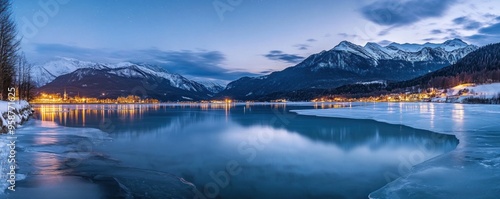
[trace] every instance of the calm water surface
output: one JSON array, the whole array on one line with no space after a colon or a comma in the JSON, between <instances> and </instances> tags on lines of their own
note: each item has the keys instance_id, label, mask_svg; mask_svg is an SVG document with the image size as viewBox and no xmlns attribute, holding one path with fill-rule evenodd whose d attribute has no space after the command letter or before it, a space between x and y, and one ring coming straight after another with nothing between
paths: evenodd
<instances>
[{"instance_id":1,"label":"calm water surface","mask_svg":"<svg viewBox=\"0 0 500 199\"><path fill-rule=\"evenodd\" d=\"M454 137L410 128L371 121L301 116L288 112L288 110L309 108L339 108L331 105L317 107L276 105L203 105L183 106L166 104L162 105L36 105L35 118L18 131L20 173L26 174L26 178L18 183L18 191L10 194L11 198L32 198L34 194L42 198L244 198L367 198L368 194L407 172L411 166L454 149L459 142Z\"/></svg>"}]
</instances>

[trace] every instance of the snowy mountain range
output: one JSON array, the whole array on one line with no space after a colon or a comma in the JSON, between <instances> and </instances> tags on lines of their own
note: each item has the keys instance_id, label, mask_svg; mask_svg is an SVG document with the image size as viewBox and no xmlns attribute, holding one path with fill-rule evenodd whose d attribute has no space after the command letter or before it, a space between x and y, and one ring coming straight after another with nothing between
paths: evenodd
<instances>
[{"instance_id":1,"label":"snowy mountain range","mask_svg":"<svg viewBox=\"0 0 500 199\"><path fill-rule=\"evenodd\" d=\"M449 40L441 44L427 43L419 45L420 44L405 44L391 43L390 45L383 47L375 43L369 42L363 47L344 40L336 46L331 51L338 51L351 53L361 57L367 59L375 65L380 64L379 60L387 60L417 62L448 62L449 64L453 64L470 52L478 49L478 47L473 45L469 45L458 38L453 40ZM344 63L335 63L329 62L327 63L320 64L323 68L325 65L332 67L340 66L342 67ZM305 66L309 66L315 63L313 58L312 62L304 62L298 65ZM324 51L318 55L329 52L330 51Z\"/></svg>"},{"instance_id":2,"label":"snowy mountain range","mask_svg":"<svg viewBox=\"0 0 500 199\"><path fill-rule=\"evenodd\" d=\"M276 92L284 92L297 90L310 89L333 88L344 85L358 82L381 81L398 81L411 79L442 68L455 63L469 53L478 49L478 46L470 45L458 39L453 39L440 44L429 43L421 44L404 44L392 43L384 47L374 43L368 43L364 46L357 45L347 41L343 41L330 50L311 55L299 64L268 75L257 77L244 77L229 83L225 90L219 93L219 97L227 96L239 99L255 99Z\"/></svg>"},{"instance_id":3,"label":"snowy mountain range","mask_svg":"<svg viewBox=\"0 0 500 199\"><path fill-rule=\"evenodd\" d=\"M374 43L368 43L363 46L357 45L347 41L343 41L330 50L311 55L299 64L264 76L256 77L244 77L230 83L224 88L215 82L201 82L190 80L178 74L170 73L160 67L153 65L125 62L114 64L97 63L68 58L64 58L35 66L32 72L36 83L40 87L37 91L59 92L67 88L74 94L98 97L103 93L108 97L123 96L130 92L133 87L144 87L144 83L157 85L153 88L147 88L145 94L149 97L154 97L164 101L190 99L194 100L209 99L213 97L228 97L245 100L255 100L267 95L277 92L286 92L311 89L335 88L343 85L364 82L378 81L389 82L407 80L438 70L444 67L455 63L469 53L476 50L478 46L470 45L458 39L452 39L439 44L432 43L418 44L402 44L394 43L384 46Z\"/></svg>"},{"instance_id":4,"label":"snowy mountain range","mask_svg":"<svg viewBox=\"0 0 500 199\"><path fill-rule=\"evenodd\" d=\"M60 76L72 73L78 71L75 74L80 80L90 73L94 70L102 70L107 71L107 73L122 77L131 78L143 78L147 75L157 78L165 80L172 86L183 90L196 92L199 91L207 91L212 94L223 90L223 86L214 82L199 82L188 79L178 74L170 73L158 66L145 64L138 64L127 62L123 62L115 64L102 63L98 63L68 58L62 58L57 60L52 61L39 65L35 65L32 71L32 76L35 77L35 82L38 87L42 87L51 82ZM78 70L80 69L94 69L92 70Z\"/></svg>"},{"instance_id":5,"label":"snowy mountain range","mask_svg":"<svg viewBox=\"0 0 500 199\"><path fill-rule=\"evenodd\" d=\"M426 47L433 48L442 48L447 51L451 51L455 50L469 46L468 44L459 39L452 39L454 40L449 40L444 42L444 43L439 44L435 43L430 43L428 42L424 44L411 44L407 43L403 44L396 43L392 43L386 47L392 48L392 47L403 50L403 51L412 52L417 52L421 50Z\"/></svg>"}]
</instances>

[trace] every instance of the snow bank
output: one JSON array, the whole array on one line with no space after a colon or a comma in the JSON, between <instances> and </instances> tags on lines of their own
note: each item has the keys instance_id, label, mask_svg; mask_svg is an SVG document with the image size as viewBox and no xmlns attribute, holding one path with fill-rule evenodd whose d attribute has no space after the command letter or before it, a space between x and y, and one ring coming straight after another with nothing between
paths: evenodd
<instances>
[{"instance_id":1,"label":"snow bank","mask_svg":"<svg viewBox=\"0 0 500 199\"><path fill-rule=\"evenodd\" d=\"M412 168L410 173L406 174L382 188L370 194L370 198L497 198L500 193L500 144L500 105L447 104L423 103L353 103L351 107L335 109L297 110L291 111L304 115L358 119L369 119L392 124L403 125L436 132L455 135L461 142L454 151L429 160Z\"/></svg>"},{"instance_id":2,"label":"snow bank","mask_svg":"<svg viewBox=\"0 0 500 199\"><path fill-rule=\"evenodd\" d=\"M17 101L10 103L11 105L14 109L10 108L11 110L14 114L15 119L14 119L18 125L27 120L30 115L31 115L33 110L28 102L24 100L20 100L22 101ZM5 130L6 126L7 128L8 120L9 102L4 101L0 101L0 120L1 132L3 133L7 132Z\"/></svg>"},{"instance_id":3,"label":"snow bank","mask_svg":"<svg viewBox=\"0 0 500 199\"><path fill-rule=\"evenodd\" d=\"M22 100L11 103L4 101L0 101L0 130L2 134L8 132L9 111L11 111L14 115L15 126L17 127L23 122L27 120L32 113L32 109L30 105L27 101ZM7 174L10 170L11 163L8 162L10 150L8 145L10 141L7 135L0 135L0 181L0 191L6 190L10 183L7 180L9 176ZM22 178L22 175L16 174L17 179ZM9 108L10 105L14 108Z\"/></svg>"}]
</instances>

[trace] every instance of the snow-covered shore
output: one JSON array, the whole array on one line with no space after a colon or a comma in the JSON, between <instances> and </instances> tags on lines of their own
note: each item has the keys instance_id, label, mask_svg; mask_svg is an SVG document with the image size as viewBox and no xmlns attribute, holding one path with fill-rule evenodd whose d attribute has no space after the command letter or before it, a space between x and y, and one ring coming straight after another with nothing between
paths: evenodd
<instances>
[{"instance_id":1,"label":"snow-covered shore","mask_svg":"<svg viewBox=\"0 0 500 199\"><path fill-rule=\"evenodd\" d=\"M22 101L8 102L4 101L0 101L0 126L2 127L1 132L2 133L6 133L9 119L8 120L9 111L12 111L16 125L20 125L22 123L27 120L32 113L32 109L30 105L27 101L21 100ZM9 108L10 105L13 108Z\"/></svg>"},{"instance_id":2,"label":"snow-covered shore","mask_svg":"<svg viewBox=\"0 0 500 199\"><path fill-rule=\"evenodd\" d=\"M15 164L15 150L15 145L11 144L12 139L10 138L15 137L15 130L11 132L9 130L9 125L16 128L20 126L23 122L27 121L29 117L33 112L31 105L26 101L21 100L13 102L0 101L0 133L1 131L0 140L0 181L0 193L7 189L8 187L13 185L7 180L11 177L9 173L14 173L15 176L19 177L10 167ZM14 156L11 156L14 150Z\"/></svg>"},{"instance_id":3,"label":"snow-covered shore","mask_svg":"<svg viewBox=\"0 0 500 199\"><path fill-rule=\"evenodd\" d=\"M456 86L452 88L447 89L442 91L443 93L432 99L433 102L441 102L464 103L480 103L476 100L487 100L488 103L499 103L498 99L500 96L500 83L493 83L489 84L483 84L479 85L473 84L465 84Z\"/></svg>"},{"instance_id":4,"label":"snow-covered shore","mask_svg":"<svg viewBox=\"0 0 500 199\"><path fill-rule=\"evenodd\" d=\"M454 151L429 160L412 168L410 172L371 194L369 198L497 198L500 194L500 145L500 105L452 104L430 103L353 103L351 107L335 109L301 110L291 111L304 115L357 119L369 119L392 124L404 125L410 127L442 133L455 135L461 142Z\"/></svg>"}]
</instances>

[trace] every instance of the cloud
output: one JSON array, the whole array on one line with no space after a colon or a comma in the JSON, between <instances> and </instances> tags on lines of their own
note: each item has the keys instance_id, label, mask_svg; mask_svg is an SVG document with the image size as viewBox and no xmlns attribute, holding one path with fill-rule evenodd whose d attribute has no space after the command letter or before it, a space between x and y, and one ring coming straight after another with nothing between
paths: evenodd
<instances>
[{"instance_id":1,"label":"cloud","mask_svg":"<svg viewBox=\"0 0 500 199\"><path fill-rule=\"evenodd\" d=\"M383 30L378 33L378 36L384 36L388 34L389 34L389 33L391 29L392 28L388 28L388 29Z\"/></svg>"},{"instance_id":2,"label":"cloud","mask_svg":"<svg viewBox=\"0 0 500 199\"><path fill-rule=\"evenodd\" d=\"M387 40L383 40L378 42L377 43L382 46L386 46L394 42Z\"/></svg>"},{"instance_id":3,"label":"cloud","mask_svg":"<svg viewBox=\"0 0 500 199\"><path fill-rule=\"evenodd\" d=\"M466 17L459 17L457 18L456 18L452 21L456 24L463 24L468 21L468 18Z\"/></svg>"},{"instance_id":4,"label":"cloud","mask_svg":"<svg viewBox=\"0 0 500 199\"><path fill-rule=\"evenodd\" d=\"M111 53L111 51L107 49L95 49L85 48L67 45L59 44L35 44L24 50L28 49L27 53L32 60L32 62L45 62L53 59L57 57L67 57L85 60L90 60L98 62L114 62L114 56L109 56ZM118 62L123 60L115 60Z\"/></svg>"},{"instance_id":5,"label":"cloud","mask_svg":"<svg viewBox=\"0 0 500 199\"><path fill-rule=\"evenodd\" d=\"M485 13L487 14L483 14L483 17L490 19L494 19L499 16L489 13Z\"/></svg>"},{"instance_id":6,"label":"cloud","mask_svg":"<svg viewBox=\"0 0 500 199\"><path fill-rule=\"evenodd\" d=\"M187 77L194 77L198 79L215 79L223 81L229 81L237 79L243 76L253 76L262 75L259 73L257 74L235 69L228 69L223 66L226 60L225 56L222 52L201 50L193 51L189 50L175 51L165 51L152 48L153 49L121 51L115 51L107 49L91 49L58 44L35 44L33 53L38 55L43 54L47 59L39 59L40 62L48 61L57 57L69 57L89 61L109 63L114 63L126 61L137 63L146 63L160 66L170 72L180 74Z\"/></svg>"},{"instance_id":7,"label":"cloud","mask_svg":"<svg viewBox=\"0 0 500 199\"><path fill-rule=\"evenodd\" d=\"M484 25L483 24L477 21L471 19L467 17L457 17L459 18L455 18L453 21L454 24L463 26L464 29L469 30L475 30L480 28Z\"/></svg>"},{"instance_id":8,"label":"cloud","mask_svg":"<svg viewBox=\"0 0 500 199\"><path fill-rule=\"evenodd\" d=\"M487 13L483 15L483 17L488 18L493 18L498 17L496 15L488 13Z\"/></svg>"},{"instance_id":9,"label":"cloud","mask_svg":"<svg viewBox=\"0 0 500 199\"><path fill-rule=\"evenodd\" d=\"M441 34L442 32L442 31L438 29L435 29L431 31L431 34Z\"/></svg>"},{"instance_id":10,"label":"cloud","mask_svg":"<svg viewBox=\"0 0 500 199\"><path fill-rule=\"evenodd\" d=\"M318 41L315 39L311 38L309 39L308 40L307 38L306 43L298 44L297 44L292 47L296 47L299 50L308 50L311 46L308 44L307 43L312 43Z\"/></svg>"},{"instance_id":11,"label":"cloud","mask_svg":"<svg viewBox=\"0 0 500 199\"><path fill-rule=\"evenodd\" d=\"M481 28L478 32L483 34L496 35L500 35L500 23L495 23L497 24L494 24L490 26Z\"/></svg>"},{"instance_id":12,"label":"cloud","mask_svg":"<svg viewBox=\"0 0 500 199\"><path fill-rule=\"evenodd\" d=\"M438 40L437 38L426 38L422 40L428 42Z\"/></svg>"},{"instance_id":13,"label":"cloud","mask_svg":"<svg viewBox=\"0 0 500 199\"><path fill-rule=\"evenodd\" d=\"M478 22L472 22L464 26L464 29L469 30L475 30L480 28L484 25L482 23Z\"/></svg>"},{"instance_id":14,"label":"cloud","mask_svg":"<svg viewBox=\"0 0 500 199\"><path fill-rule=\"evenodd\" d=\"M303 44L299 44L292 46L295 47L299 50L307 50L310 46L311 45Z\"/></svg>"},{"instance_id":15,"label":"cloud","mask_svg":"<svg viewBox=\"0 0 500 199\"><path fill-rule=\"evenodd\" d=\"M446 29L443 31L444 35L447 35L443 38L436 39L439 40L449 40L459 38L463 38L463 35L458 31L457 30L459 29L450 28L448 29Z\"/></svg>"},{"instance_id":16,"label":"cloud","mask_svg":"<svg viewBox=\"0 0 500 199\"><path fill-rule=\"evenodd\" d=\"M268 69L268 70L261 71L258 73L263 74L269 74L273 72L274 72L276 71L272 69Z\"/></svg>"},{"instance_id":17,"label":"cloud","mask_svg":"<svg viewBox=\"0 0 500 199\"><path fill-rule=\"evenodd\" d=\"M476 34L474 35L468 36L463 39L473 43L481 46L489 44L498 43L500 42L500 35L492 35L480 34Z\"/></svg>"},{"instance_id":18,"label":"cloud","mask_svg":"<svg viewBox=\"0 0 500 199\"><path fill-rule=\"evenodd\" d=\"M477 34L471 35L464 38L467 40L472 41L472 42L480 45L484 45L494 43L499 43L500 41L500 21L499 23L493 24L489 26L485 27L479 29Z\"/></svg>"},{"instance_id":19,"label":"cloud","mask_svg":"<svg viewBox=\"0 0 500 199\"><path fill-rule=\"evenodd\" d=\"M409 0L405 1L389 0L380 0L365 6L360 10L363 17L379 25L388 26L403 26L412 24L426 18L437 17L442 16L449 7L456 3L456 0Z\"/></svg>"},{"instance_id":20,"label":"cloud","mask_svg":"<svg viewBox=\"0 0 500 199\"><path fill-rule=\"evenodd\" d=\"M65 56L69 54L79 54L82 56L91 56L95 54L99 51L103 52L103 49L92 49L82 48L71 46L59 44L37 44L35 47L35 52L40 53L56 54L54 53L62 54L59 56Z\"/></svg>"},{"instance_id":21,"label":"cloud","mask_svg":"<svg viewBox=\"0 0 500 199\"><path fill-rule=\"evenodd\" d=\"M489 38L489 36L488 35L480 34L474 34L476 35L467 36L466 39L469 40L477 40L475 41L479 40L483 40Z\"/></svg>"},{"instance_id":22,"label":"cloud","mask_svg":"<svg viewBox=\"0 0 500 199\"><path fill-rule=\"evenodd\" d=\"M284 61L288 63L292 63L293 64L298 63L304 59L305 58L294 54L286 54L279 50L273 50L268 53L269 54L263 55L267 58L271 60L275 60Z\"/></svg>"},{"instance_id":23,"label":"cloud","mask_svg":"<svg viewBox=\"0 0 500 199\"><path fill-rule=\"evenodd\" d=\"M359 36L355 34L340 33L336 34L338 35L346 38L356 38Z\"/></svg>"}]
</instances>

